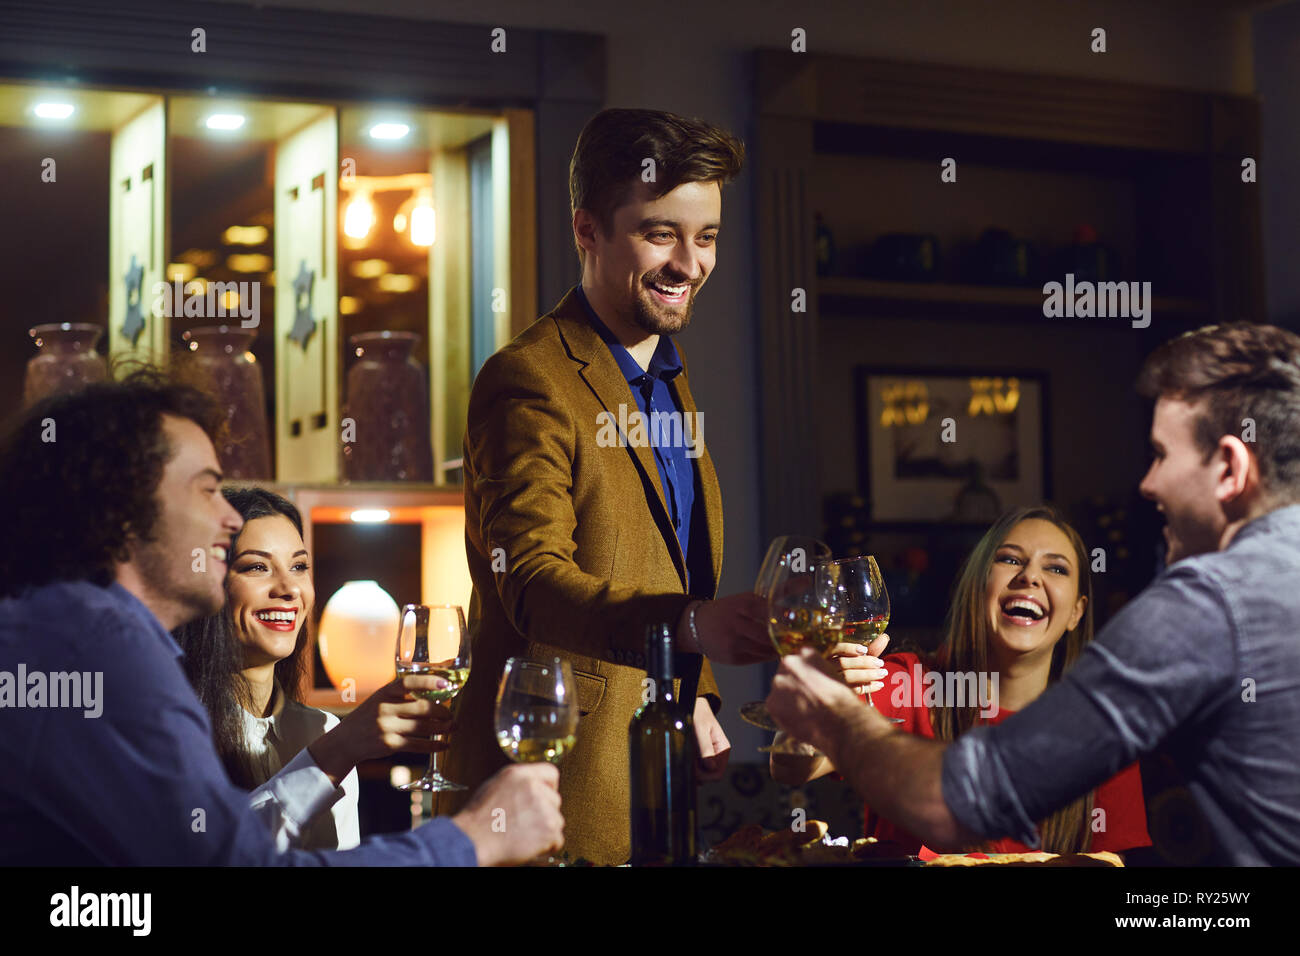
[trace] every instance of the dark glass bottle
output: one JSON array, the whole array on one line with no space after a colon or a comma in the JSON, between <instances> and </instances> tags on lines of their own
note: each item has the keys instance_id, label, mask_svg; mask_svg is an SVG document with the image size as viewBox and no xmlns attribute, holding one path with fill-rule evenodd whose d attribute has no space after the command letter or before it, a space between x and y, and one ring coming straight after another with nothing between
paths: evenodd
<instances>
[{"instance_id":1,"label":"dark glass bottle","mask_svg":"<svg viewBox=\"0 0 1300 956\"><path fill-rule=\"evenodd\" d=\"M695 776L696 744L691 710L674 692L674 644L671 626L664 624L647 628L646 671L651 684L646 685L648 700L634 713L629 729L631 829L631 864L636 865L689 865L696 862L696 785Z\"/></svg>"}]
</instances>

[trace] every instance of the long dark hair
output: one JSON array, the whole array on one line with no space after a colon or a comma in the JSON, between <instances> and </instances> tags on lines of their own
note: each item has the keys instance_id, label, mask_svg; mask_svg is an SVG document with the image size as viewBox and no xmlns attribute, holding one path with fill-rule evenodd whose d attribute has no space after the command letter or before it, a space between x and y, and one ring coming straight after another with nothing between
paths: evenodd
<instances>
[{"instance_id":1,"label":"long dark hair","mask_svg":"<svg viewBox=\"0 0 1300 956\"><path fill-rule=\"evenodd\" d=\"M987 673L990 629L985 590L996 552L1012 529L1022 521L1034 519L1049 521L1067 536L1075 553L1075 565L1079 569L1078 595L1086 598L1085 610L1075 628L1062 635L1053 650L1048 681L1050 686L1071 667L1093 636L1093 598L1088 551L1079 535L1060 513L1048 505L1016 508L1003 514L987 531L966 561L959 575L947 619L945 639L934 656L933 667L940 672ZM1039 824L1042 848L1049 853L1086 852L1091 842L1091 819L1094 796L1091 792L1055 812ZM936 706L929 709L937 740L950 741L980 723L979 704L973 702L964 707Z\"/></svg>"},{"instance_id":2,"label":"long dark hair","mask_svg":"<svg viewBox=\"0 0 1300 956\"><path fill-rule=\"evenodd\" d=\"M215 745L233 783L250 790L264 782L256 778L244 740L242 711L252 695L243 674L243 650L234 633L234 625L228 603L217 613L181 626L172 633L184 652L184 669L194 689L210 715ZM282 516L289 519L300 535L304 532L301 515L293 504L280 496L260 488L223 489L223 495L247 522L263 517ZM293 652L275 664L273 678L289 699L301 702L300 684L304 673L308 615L304 614ZM237 548L237 537L229 550L232 560Z\"/></svg>"}]
</instances>

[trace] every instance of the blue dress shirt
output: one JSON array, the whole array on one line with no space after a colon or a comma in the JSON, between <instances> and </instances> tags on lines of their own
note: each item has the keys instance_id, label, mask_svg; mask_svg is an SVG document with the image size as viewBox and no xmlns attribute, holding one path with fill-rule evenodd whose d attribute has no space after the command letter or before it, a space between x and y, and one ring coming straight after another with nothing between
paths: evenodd
<instances>
[{"instance_id":1,"label":"blue dress shirt","mask_svg":"<svg viewBox=\"0 0 1300 956\"><path fill-rule=\"evenodd\" d=\"M655 414L681 412L668 383L684 370L671 336L661 335L647 369L643 370L613 333L596 314L579 283L574 289L594 328L606 344L630 387L638 409L650 423L656 421ZM688 573L688 591L691 577L690 544L694 507L696 473L693 459L688 456L685 441L674 440L677 434L666 435L663 430L648 426L647 430L665 499ZM688 442L694 434L684 429L681 433Z\"/></svg>"},{"instance_id":2,"label":"blue dress shirt","mask_svg":"<svg viewBox=\"0 0 1300 956\"><path fill-rule=\"evenodd\" d=\"M182 672L180 647L143 603L116 582L105 589L86 581L58 582L0 602L0 860L1 865L475 865L477 856L469 838L449 819L436 819L412 832L370 838L351 851L279 851L265 820L250 810L250 795L229 782L214 748L208 715ZM51 673L101 675L95 708L50 705ZM36 692L44 684L44 707ZM28 688L17 687L19 672Z\"/></svg>"},{"instance_id":3,"label":"blue dress shirt","mask_svg":"<svg viewBox=\"0 0 1300 956\"><path fill-rule=\"evenodd\" d=\"M999 725L969 730L945 750L941 792L950 811L967 828L988 837L1010 836L1036 847L1035 822L1103 781L1144 753L1159 749L1173 759L1206 823L1207 858L1221 865L1300 865L1300 602L1300 504L1263 515L1241 528L1227 549L1178 561L1124 608L1087 647L1070 671L1029 706Z\"/></svg>"}]
</instances>

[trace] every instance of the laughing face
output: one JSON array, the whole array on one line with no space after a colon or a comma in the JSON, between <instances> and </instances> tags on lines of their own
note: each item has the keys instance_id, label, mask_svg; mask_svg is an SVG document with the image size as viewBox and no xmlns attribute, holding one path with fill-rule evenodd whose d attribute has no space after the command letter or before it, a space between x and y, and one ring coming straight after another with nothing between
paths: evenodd
<instances>
[{"instance_id":1,"label":"laughing face","mask_svg":"<svg viewBox=\"0 0 1300 956\"><path fill-rule=\"evenodd\" d=\"M200 426L186 418L164 414L161 427L171 453L158 486L159 517L148 539L132 542L133 558L151 607L168 628L217 612L225 601L223 585L227 567L227 548L232 536L240 530L242 520L220 492L222 477L214 447Z\"/></svg>"},{"instance_id":2,"label":"laughing face","mask_svg":"<svg viewBox=\"0 0 1300 956\"><path fill-rule=\"evenodd\" d=\"M1218 550L1222 534L1227 522L1216 494L1216 481L1223 465L1212 457L1208 462L1195 439L1197 408L1188 402L1162 397L1156 402L1150 436L1153 460L1140 485L1140 492L1156 503L1166 522L1164 533L1168 547L1165 563L1172 564L1182 558Z\"/></svg>"},{"instance_id":3,"label":"laughing face","mask_svg":"<svg viewBox=\"0 0 1300 956\"><path fill-rule=\"evenodd\" d=\"M237 637L244 649L244 667L252 667L274 663L292 654L300 631L313 606L314 594L308 555L301 537L292 522L281 514L252 519L246 523L236 542L226 586L231 614Z\"/></svg>"},{"instance_id":4,"label":"laughing face","mask_svg":"<svg viewBox=\"0 0 1300 956\"><path fill-rule=\"evenodd\" d=\"M685 329L690 322L695 297L714 268L716 242L720 225L721 193L718 183L684 183L658 199L652 198L648 185L638 180L629 200L614 211L612 236L604 236L589 211L577 210L574 225L587 256L584 282L596 311L612 325L632 326L648 334L673 335Z\"/></svg>"},{"instance_id":5,"label":"laughing face","mask_svg":"<svg viewBox=\"0 0 1300 956\"><path fill-rule=\"evenodd\" d=\"M1019 522L1012 528L995 552L986 587L987 606L996 650L1021 655L1049 655L1061 637L1076 626L1084 613L1086 598L1080 595L1078 558L1068 536L1052 522L1037 517Z\"/></svg>"}]
</instances>

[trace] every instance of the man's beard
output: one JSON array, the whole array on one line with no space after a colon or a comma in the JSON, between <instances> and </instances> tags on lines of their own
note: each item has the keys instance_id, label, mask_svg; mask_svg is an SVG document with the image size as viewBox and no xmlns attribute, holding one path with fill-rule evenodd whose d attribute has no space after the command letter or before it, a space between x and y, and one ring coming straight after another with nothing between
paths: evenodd
<instances>
[{"instance_id":1,"label":"man's beard","mask_svg":"<svg viewBox=\"0 0 1300 956\"><path fill-rule=\"evenodd\" d=\"M135 556L144 583L158 600L173 607L185 623L217 613L223 607L225 599L224 588L212 589L209 570L194 571L192 554L178 555L167 550L161 542L167 539L160 533L158 540L138 544Z\"/></svg>"},{"instance_id":2,"label":"man's beard","mask_svg":"<svg viewBox=\"0 0 1300 956\"><path fill-rule=\"evenodd\" d=\"M694 286L688 290L686 300L679 311L661 309L653 298L654 294L644 283L640 288L645 292L633 296L631 321L639 328L651 334L671 336L685 330L689 326L693 313Z\"/></svg>"}]
</instances>

